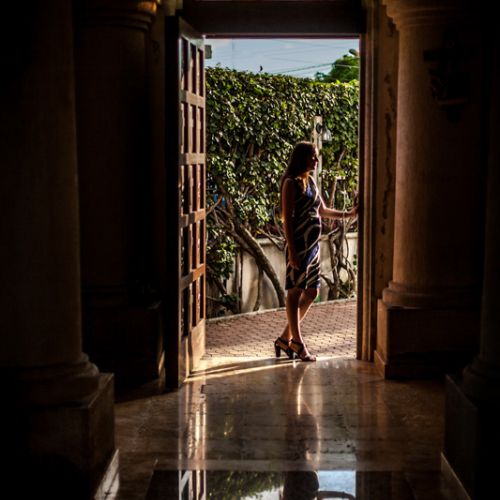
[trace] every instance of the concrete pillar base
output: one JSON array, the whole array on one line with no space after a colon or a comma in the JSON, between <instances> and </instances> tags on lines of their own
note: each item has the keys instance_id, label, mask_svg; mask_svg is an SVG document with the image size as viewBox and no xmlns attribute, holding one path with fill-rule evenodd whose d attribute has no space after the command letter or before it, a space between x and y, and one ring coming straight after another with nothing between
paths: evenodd
<instances>
[{"instance_id":1,"label":"concrete pillar base","mask_svg":"<svg viewBox=\"0 0 500 500\"><path fill-rule=\"evenodd\" d=\"M446 419L445 440L443 454L450 467L471 498L478 499L490 499L492 494L498 489L498 471L500 467L500 459L494 451L500 449L500 403L493 404L475 401L466 395L461 387L462 379L457 376L448 376L446 380Z\"/></svg>"},{"instance_id":2,"label":"concrete pillar base","mask_svg":"<svg viewBox=\"0 0 500 500\"><path fill-rule=\"evenodd\" d=\"M117 387L127 386L146 382L158 378L162 369L163 357L163 347L161 327L161 314L159 302L149 306L145 305L117 305L110 306L95 304L84 306L83 325L83 348L100 370L114 373Z\"/></svg>"},{"instance_id":3,"label":"concrete pillar base","mask_svg":"<svg viewBox=\"0 0 500 500\"><path fill-rule=\"evenodd\" d=\"M448 485L452 488L455 500L471 500L471 499L459 478L456 476L455 472L443 454L441 454L441 472L444 478Z\"/></svg>"},{"instance_id":4,"label":"concrete pillar base","mask_svg":"<svg viewBox=\"0 0 500 500\"><path fill-rule=\"evenodd\" d=\"M78 404L25 408L13 407L5 409L6 425L2 425L4 462L7 463L7 491L15 492L16 498L39 497L66 498L69 493L73 499L89 499L94 497L111 462L115 451L114 436L114 399L113 378L112 374L100 374L98 388L88 399Z\"/></svg>"},{"instance_id":5,"label":"concrete pillar base","mask_svg":"<svg viewBox=\"0 0 500 500\"><path fill-rule=\"evenodd\" d=\"M377 319L377 348L375 352L375 363L380 373L386 378L436 377L462 369L472 358L477 351L480 323L479 310L469 309L428 309L396 307L379 300Z\"/></svg>"}]
</instances>

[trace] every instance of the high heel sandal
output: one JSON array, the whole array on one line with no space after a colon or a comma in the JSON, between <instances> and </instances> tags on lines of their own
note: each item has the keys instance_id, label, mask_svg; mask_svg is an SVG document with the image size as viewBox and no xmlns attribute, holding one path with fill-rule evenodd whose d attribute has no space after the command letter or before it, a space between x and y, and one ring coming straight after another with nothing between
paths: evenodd
<instances>
[{"instance_id":1,"label":"high heel sandal","mask_svg":"<svg viewBox=\"0 0 500 500\"><path fill-rule=\"evenodd\" d=\"M305 344L304 344L293 339L291 339L290 348L302 361L316 361L316 356L309 353L307 355L305 354L306 350ZM297 351L294 349L293 345L295 345L299 346Z\"/></svg>"},{"instance_id":2,"label":"high heel sandal","mask_svg":"<svg viewBox=\"0 0 500 500\"><path fill-rule=\"evenodd\" d=\"M279 358L281 354L281 351L284 351L287 355L289 359L293 359L294 354L292 350L289 345L289 342L285 340L281 337L278 337L274 343L275 353L276 353L276 357Z\"/></svg>"}]
</instances>

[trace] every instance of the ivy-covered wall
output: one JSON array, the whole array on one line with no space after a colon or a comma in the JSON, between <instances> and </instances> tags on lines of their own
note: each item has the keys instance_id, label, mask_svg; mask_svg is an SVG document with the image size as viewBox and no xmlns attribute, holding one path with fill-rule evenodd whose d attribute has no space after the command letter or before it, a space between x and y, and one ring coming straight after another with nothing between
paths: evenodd
<instances>
[{"instance_id":1,"label":"ivy-covered wall","mask_svg":"<svg viewBox=\"0 0 500 500\"><path fill-rule=\"evenodd\" d=\"M221 284L231 271L236 247L252 244L241 240L246 229L254 238L266 234L280 236L279 205L279 189L280 179L295 143L301 140L311 140L313 116L320 115L332 133L333 141L322 148L323 166L320 181L325 201L329 202L333 192L336 198L336 207L341 208L345 200L350 207L350 201L343 199L335 188L335 177L346 177L345 185L349 198L356 189L358 158L358 115L359 89L357 81L349 83L324 83L308 79L241 72L219 68L210 68L206 70L207 104L207 207L208 211L207 258L209 280L219 279Z\"/></svg>"}]
</instances>

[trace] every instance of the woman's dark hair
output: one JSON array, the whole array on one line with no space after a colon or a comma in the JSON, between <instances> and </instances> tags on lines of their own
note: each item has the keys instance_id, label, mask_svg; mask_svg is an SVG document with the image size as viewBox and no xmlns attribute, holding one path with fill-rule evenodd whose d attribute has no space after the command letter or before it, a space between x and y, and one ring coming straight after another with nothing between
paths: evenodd
<instances>
[{"instance_id":1,"label":"woman's dark hair","mask_svg":"<svg viewBox=\"0 0 500 500\"><path fill-rule=\"evenodd\" d=\"M305 141L298 142L292 151L288 165L281 179L280 187L281 189L286 178L293 178L302 177L307 170L307 164L309 159L315 152L316 147L313 142Z\"/></svg>"}]
</instances>

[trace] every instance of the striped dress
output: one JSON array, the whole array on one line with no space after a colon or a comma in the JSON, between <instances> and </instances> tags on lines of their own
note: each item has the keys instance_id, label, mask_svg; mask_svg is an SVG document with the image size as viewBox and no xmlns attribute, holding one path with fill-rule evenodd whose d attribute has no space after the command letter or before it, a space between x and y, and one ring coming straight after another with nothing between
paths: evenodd
<instances>
[{"instance_id":1,"label":"striped dress","mask_svg":"<svg viewBox=\"0 0 500 500\"><path fill-rule=\"evenodd\" d=\"M320 287L320 251L321 219L319 213L319 209L321 202L317 187L313 179L309 175L306 189L302 193L302 179L293 179L296 189L295 203L292 218L293 235L295 247L299 262L299 269L294 269L288 265L288 246L286 246L286 260L287 264L286 277L286 290L297 287L303 289Z\"/></svg>"}]
</instances>

